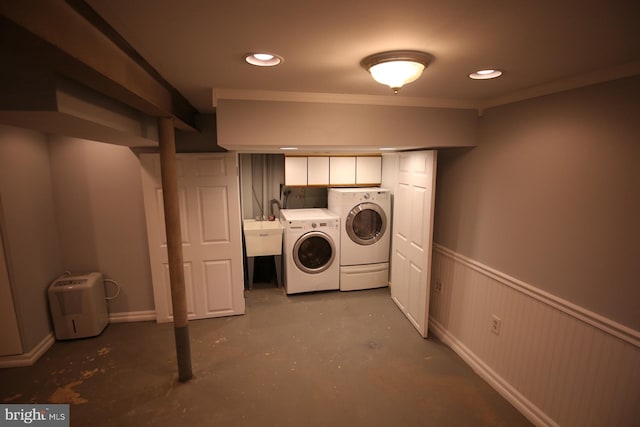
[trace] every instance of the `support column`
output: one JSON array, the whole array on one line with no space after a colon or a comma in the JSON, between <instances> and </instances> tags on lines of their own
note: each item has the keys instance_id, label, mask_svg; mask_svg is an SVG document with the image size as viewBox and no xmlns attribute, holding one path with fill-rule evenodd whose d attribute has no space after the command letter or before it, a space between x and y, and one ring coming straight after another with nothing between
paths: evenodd
<instances>
[{"instance_id":1,"label":"support column","mask_svg":"<svg viewBox=\"0 0 640 427\"><path fill-rule=\"evenodd\" d=\"M189 381L192 377L190 347L183 260L178 191L175 142L174 127L172 118L158 118L158 124L161 170L166 235L167 241L168 258L175 339L178 365L178 377L180 382Z\"/></svg>"}]
</instances>

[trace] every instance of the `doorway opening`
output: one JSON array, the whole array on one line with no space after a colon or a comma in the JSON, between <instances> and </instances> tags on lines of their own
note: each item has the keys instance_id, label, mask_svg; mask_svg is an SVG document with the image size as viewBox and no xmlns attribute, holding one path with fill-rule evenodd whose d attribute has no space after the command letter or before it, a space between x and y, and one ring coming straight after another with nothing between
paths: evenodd
<instances>
[{"instance_id":1,"label":"doorway opening","mask_svg":"<svg viewBox=\"0 0 640 427\"><path fill-rule=\"evenodd\" d=\"M240 153L239 159L240 193L242 222L244 227L246 221L279 221L281 209L327 208L327 187L284 186L284 154L251 153L253 154ZM246 237L243 232L243 247L245 271L245 289L256 289L278 287L277 268L276 263L280 262L283 254L248 257ZM252 277L249 276L252 269Z\"/></svg>"}]
</instances>

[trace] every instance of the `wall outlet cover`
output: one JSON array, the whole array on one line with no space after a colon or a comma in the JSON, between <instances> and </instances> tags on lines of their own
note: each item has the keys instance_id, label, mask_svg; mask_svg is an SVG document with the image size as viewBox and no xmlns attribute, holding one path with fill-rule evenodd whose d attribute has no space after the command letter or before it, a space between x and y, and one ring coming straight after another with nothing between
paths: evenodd
<instances>
[{"instance_id":1,"label":"wall outlet cover","mask_svg":"<svg viewBox=\"0 0 640 427\"><path fill-rule=\"evenodd\" d=\"M494 314L492 317L491 324L490 328L493 333L497 335L500 335L501 323L502 320L497 316Z\"/></svg>"},{"instance_id":2,"label":"wall outlet cover","mask_svg":"<svg viewBox=\"0 0 640 427\"><path fill-rule=\"evenodd\" d=\"M443 286L441 281L436 281L434 284L434 290L439 293L441 293L442 292L442 288Z\"/></svg>"}]
</instances>

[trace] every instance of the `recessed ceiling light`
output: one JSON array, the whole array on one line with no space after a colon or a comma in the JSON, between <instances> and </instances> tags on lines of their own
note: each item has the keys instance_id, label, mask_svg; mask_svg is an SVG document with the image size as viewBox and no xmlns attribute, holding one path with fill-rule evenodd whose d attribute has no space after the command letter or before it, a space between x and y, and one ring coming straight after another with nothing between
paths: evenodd
<instances>
[{"instance_id":1,"label":"recessed ceiling light","mask_svg":"<svg viewBox=\"0 0 640 427\"><path fill-rule=\"evenodd\" d=\"M253 57L261 61L268 61L274 58L274 55L262 53L257 53L253 54Z\"/></svg>"},{"instance_id":2,"label":"recessed ceiling light","mask_svg":"<svg viewBox=\"0 0 640 427\"><path fill-rule=\"evenodd\" d=\"M297 147L280 147L280 150L296 150L299 148Z\"/></svg>"},{"instance_id":3,"label":"recessed ceiling light","mask_svg":"<svg viewBox=\"0 0 640 427\"><path fill-rule=\"evenodd\" d=\"M486 69L482 70L479 70L473 73L469 74L470 79L482 80L487 79L491 79L499 77L502 75L502 71L493 69Z\"/></svg>"},{"instance_id":4,"label":"recessed ceiling light","mask_svg":"<svg viewBox=\"0 0 640 427\"><path fill-rule=\"evenodd\" d=\"M245 57L246 62L252 65L259 66L269 67L270 66L275 66L283 62L283 58L279 56L272 54L262 52L264 53L251 53Z\"/></svg>"},{"instance_id":5,"label":"recessed ceiling light","mask_svg":"<svg viewBox=\"0 0 640 427\"><path fill-rule=\"evenodd\" d=\"M381 151L393 151L397 149L394 147L382 147L378 149Z\"/></svg>"}]
</instances>

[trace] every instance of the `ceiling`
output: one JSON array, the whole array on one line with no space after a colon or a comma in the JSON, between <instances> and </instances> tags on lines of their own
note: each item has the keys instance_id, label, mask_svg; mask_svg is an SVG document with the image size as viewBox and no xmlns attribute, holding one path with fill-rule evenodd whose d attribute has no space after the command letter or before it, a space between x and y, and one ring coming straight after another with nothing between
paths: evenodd
<instances>
[{"instance_id":1,"label":"ceiling","mask_svg":"<svg viewBox=\"0 0 640 427\"><path fill-rule=\"evenodd\" d=\"M87 0L88 4L131 44L157 71L201 112L214 112L214 93L249 99L274 98L295 92L322 99L321 94L392 102L479 108L583 84L640 73L640 7L636 1L616 0L523 0L519 1L477 0L344 0L338 1L294 0ZM396 49L422 50L433 55L434 60L419 80L406 86L395 96L390 89L375 82L359 65L362 58L373 53ZM274 68L256 67L244 62L245 53L266 50L284 57L284 63ZM474 81L467 77L470 72L486 68L499 68L505 74L496 80Z\"/></svg>"}]
</instances>

